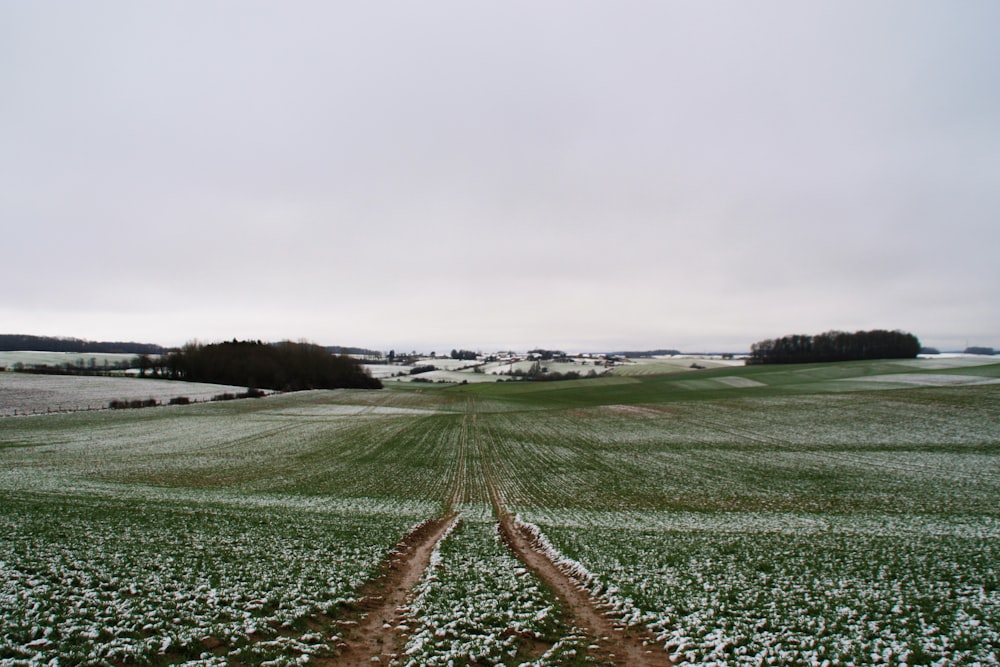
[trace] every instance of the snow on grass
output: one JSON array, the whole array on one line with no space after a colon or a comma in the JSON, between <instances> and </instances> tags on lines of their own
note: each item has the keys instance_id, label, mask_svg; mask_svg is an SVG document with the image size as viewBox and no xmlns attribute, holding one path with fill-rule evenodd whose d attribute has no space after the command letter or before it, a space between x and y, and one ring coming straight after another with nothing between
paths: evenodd
<instances>
[{"instance_id":1,"label":"snow on grass","mask_svg":"<svg viewBox=\"0 0 1000 667\"><path fill-rule=\"evenodd\" d=\"M377 379L384 380L395 376L402 373L407 373L410 367L403 367L398 365L378 364L363 364L363 368L373 377Z\"/></svg>"},{"instance_id":2,"label":"snow on grass","mask_svg":"<svg viewBox=\"0 0 1000 667\"><path fill-rule=\"evenodd\" d=\"M703 369L739 367L746 366L743 359L725 359L695 355L678 355L670 357L641 358L629 359L627 363L616 365L611 372L615 375L631 376L654 375L668 373L673 373Z\"/></svg>"},{"instance_id":3,"label":"snow on grass","mask_svg":"<svg viewBox=\"0 0 1000 667\"><path fill-rule=\"evenodd\" d=\"M279 411L274 411L274 414L292 417L342 417L367 415L371 416L394 415L409 415L413 416L439 414L436 410L389 405L343 404L335 403L320 405L312 405L283 408Z\"/></svg>"},{"instance_id":4,"label":"snow on grass","mask_svg":"<svg viewBox=\"0 0 1000 667\"><path fill-rule=\"evenodd\" d=\"M12 368L19 363L27 367L47 365L55 367L68 365L83 367L89 367L92 361L94 367L99 370L104 368L106 362L110 366L124 362L131 362L139 355L133 354L111 353L82 353L37 351L0 351L0 367Z\"/></svg>"},{"instance_id":5,"label":"snow on grass","mask_svg":"<svg viewBox=\"0 0 1000 667\"><path fill-rule=\"evenodd\" d=\"M946 516L911 514L905 515L868 513L854 514L791 512L767 512L602 511L598 510L540 508L524 511L528 521L582 531L586 529L604 530L617 528L627 532L709 532L717 534L742 534L747 533L804 535L914 535L968 539L1000 540L1000 518L971 515Z\"/></svg>"},{"instance_id":6,"label":"snow on grass","mask_svg":"<svg viewBox=\"0 0 1000 667\"><path fill-rule=\"evenodd\" d=\"M134 662L218 662L203 639L222 640L242 664L318 655L336 640L327 634L282 631L346 598L344 582L356 581L407 528L456 499L466 523L439 546L408 623L413 638L402 660L415 664L481 662L550 665L571 661L574 631L549 625L554 602L496 540L485 495L486 471L507 505L538 526L559 558L578 564L593 588L630 621L650 624L681 662L722 665L997 664L1000 617L1000 403L997 385L915 386L895 391L829 392L839 378L893 374L893 362L812 367L709 371L704 380L738 376L768 384L692 398L667 376L558 383L459 387L441 391L403 385L385 392L316 392L166 410L85 413L2 420L0 432L0 661L81 663ZM989 366L961 372L989 378Z\"/></svg>"},{"instance_id":7,"label":"snow on grass","mask_svg":"<svg viewBox=\"0 0 1000 667\"><path fill-rule=\"evenodd\" d=\"M727 376L723 377L715 378L715 381L730 387L741 388L749 388L766 386L765 383L750 378L735 376Z\"/></svg>"},{"instance_id":8,"label":"snow on grass","mask_svg":"<svg viewBox=\"0 0 1000 667\"><path fill-rule=\"evenodd\" d=\"M540 587L539 582L502 544L495 524L491 522L462 520L436 547L426 574L417 588L417 595L409 609L407 625L412 631L399 664L409 667L464 664L513 665L554 665L572 657L584 646L583 639L560 622L552 595Z\"/></svg>"},{"instance_id":9,"label":"snow on grass","mask_svg":"<svg viewBox=\"0 0 1000 667\"><path fill-rule=\"evenodd\" d=\"M74 487L107 484L184 488L225 489L235 493L299 494L344 497L390 496L400 499L429 500L439 504L453 479L452 456L459 435L450 416L408 412L407 404L426 405L421 397L401 393L400 400L386 401L389 393L309 392L300 395L197 405L169 409L90 412L5 420L0 436L0 483L9 488L30 488L34 485ZM373 410L362 415L336 415L339 405L359 403L368 397ZM335 414L308 417L294 414L296 409L330 411Z\"/></svg>"},{"instance_id":10,"label":"snow on grass","mask_svg":"<svg viewBox=\"0 0 1000 667\"><path fill-rule=\"evenodd\" d=\"M507 373L514 368L512 362L506 361L494 361L484 363L481 368L485 374L490 374L494 375Z\"/></svg>"},{"instance_id":11,"label":"snow on grass","mask_svg":"<svg viewBox=\"0 0 1000 667\"><path fill-rule=\"evenodd\" d=\"M996 378L948 373L935 374L913 373L877 375L843 380L843 382L874 383L908 386L955 386L1000 383L1000 379Z\"/></svg>"},{"instance_id":12,"label":"snow on grass","mask_svg":"<svg viewBox=\"0 0 1000 667\"><path fill-rule=\"evenodd\" d=\"M937 355L921 355L917 359L896 361L899 365L907 367L929 369L942 369L963 368L986 365L1000 364L1000 357L988 355L977 355L957 353L944 353Z\"/></svg>"},{"instance_id":13,"label":"snow on grass","mask_svg":"<svg viewBox=\"0 0 1000 667\"><path fill-rule=\"evenodd\" d=\"M507 361L489 362L482 367L484 373L496 375L507 375L518 371L525 373L531 370L535 362L531 360L522 360L518 361Z\"/></svg>"},{"instance_id":14,"label":"snow on grass","mask_svg":"<svg viewBox=\"0 0 1000 667\"><path fill-rule=\"evenodd\" d=\"M411 364L404 365L396 364L369 364L364 366L372 376L382 380L392 379L397 380L405 380L409 378L412 370L418 367L433 366L436 372L441 373L440 378L458 377L459 383L464 378L473 376L475 367L482 365L478 361L453 359L446 357L425 357Z\"/></svg>"},{"instance_id":15,"label":"snow on grass","mask_svg":"<svg viewBox=\"0 0 1000 667\"><path fill-rule=\"evenodd\" d=\"M417 365L434 365L438 370L454 371L465 370L470 371L481 363L477 360L459 359L453 359L449 357L427 357L420 360Z\"/></svg>"},{"instance_id":16,"label":"snow on grass","mask_svg":"<svg viewBox=\"0 0 1000 667\"><path fill-rule=\"evenodd\" d=\"M661 403L623 408L621 404L562 410L512 412L481 415L480 422L494 448L508 500L518 506L661 510L883 511L973 513L992 506L1000 495L1000 461L995 452L1000 439L1000 403L991 400L997 385L878 392L878 400L869 393L755 398L756 393L726 401Z\"/></svg>"},{"instance_id":17,"label":"snow on grass","mask_svg":"<svg viewBox=\"0 0 1000 667\"><path fill-rule=\"evenodd\" d=\"M153 379L92 376L41 375L8 372L0 374L0 416L10 416L16 414L42 413L49 411L68 411L107 408L110 401L152 398L161 403L167 403L172 398L185 396L194 401L206 401L219 394L244 392L247 388L204 383L195 383Z\"/></svg>"},{"instance_id":18,"label":"snow on grass","mask_svg":"<svg viewBox=\"0 0 1000 667\"><path fill-rule=\"evenodd\" d=\"M687 516L681 530L626 519L611 526L606 518L583 526L579 512L564 523L550 512L541 527L552 545L553 557L571 569L628 622L641 623L655 630L678 664L719 665L804 664L809 665L906 664L995 665L1000 647L1000 542L995 521L986 521L980 530L952 530L948 520L931 521L933 528L927 531L924 517L836 517L833 529L823 528L831 517L799 517L780 526L773 519L738 521L722 530L726 518L708 514L700 525L696 516Z\"/></svg>"},{"instance_id":19,"label":"snow on grass","mask_svg":"<svg viewBox=\"0 0 1000 667\"><path fill-rule=\"evenodd\" d=\"M748 377L734 376L725 376L721 377L717 377L698 379L680 380L675 383L676 386L691 390L710 390L724 388L754 388L767 386L766 383Z\"/></svg>"},{"instance_id":20,"label":"snow on grass","mask_svg":"<svg viewBox=\"0 0 1000 667\"><path fill-rule=\"evenodd\" d=\"M253 663L290 655L329 654L337 638L326 633L305 633L307 620L353 600L355 592L414 521L405 515L291 511L282 507L242 507L192 503L183 504L94 497L4 495L0 501L0 573L0 656L39 665L54 659L65 664L147 663L168 656L171 662L214 657L208 649L223 646L231 659Z\"/></svg>"},{"instance_id":21,"label":"snow on grass","mask_svg":"<svg viewBox=\"0 0 1000 667\"><path fill-rule=\"evenodd\" d=\"M480 419L503 470L503 496L548 539L554 557L606 600L627 621L650 625L679 663L698 665L798 664L840 666L870 664L996 665L1000 644L1000 474L1000 420L995 385L924 387L907 391L784 396L748 394L733 399L573 409L543 413L499 414Z\"/></svg>"},{"instance_id":22,"label":"snow on grass","mask_svg":"<svg viewBox=\"0 0 1000 667\"><path fill-rule=\"evenodd\" d=\"M412 382L416 379L418 382L467 383L497 382L497 376L467 371L434 370L414 375L408 375L395 378L391 378L391 380L403 382Z\"/></svg>"}]
</instances>

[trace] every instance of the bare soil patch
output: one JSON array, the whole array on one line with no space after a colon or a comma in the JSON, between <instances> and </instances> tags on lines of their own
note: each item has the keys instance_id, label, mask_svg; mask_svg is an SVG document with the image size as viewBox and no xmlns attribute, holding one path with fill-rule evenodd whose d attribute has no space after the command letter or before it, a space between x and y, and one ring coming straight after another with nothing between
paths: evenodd
<instances>
[{"instance_id":1,"label":"bare soil patch","mask_svg":"<svg viewBox=\"0 0 1000 667\"><path fill-rule=\"evenodd\" d=\"M429 564L432 551L437 543L457 519L454 513L440 518L425 521L407 535L393 551L379 576L366 585L355 608L335 621L341 628L344 635L344 642L335 658L316 659L315 664L351 667L387 665L399 655L405 645L404 613L413 590Z\"/></svg>"}]
</instances>

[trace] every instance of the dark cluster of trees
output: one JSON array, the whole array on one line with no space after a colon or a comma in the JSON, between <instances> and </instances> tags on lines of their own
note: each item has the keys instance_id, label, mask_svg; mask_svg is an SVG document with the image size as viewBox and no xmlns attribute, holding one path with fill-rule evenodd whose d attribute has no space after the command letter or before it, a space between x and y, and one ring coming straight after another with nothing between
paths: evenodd
<instances>
[{"instance_id":1,"label":"dark cluster of trees","mask_svg":"<svg viewBox=\"0 0 1000 667\"><path fill-rule=\"evenodd\" d=\"M109 375L122 372L131 367L130 361L124 360L111 363L107 359L98 364L96 358L92 357L87 360L81 359L71 362L53 365L45 364L26 364L22 362L13 363L12 370L26 373L48 375L75 375L94 376Z\"/></svg>"},{"instance_id":2,"label":"dark cluster of trees","mask_svg":"<svg viewBox=\"0 0 1000 667\"><path fill-rule=\"evenodd\" d=\"M606 356L613 357L642 358L647 358L659 356L666 356L681 355L680 351L673 349L658 349L656 350L632 351L622 351L606 353Z\"/></svg>"},{"instance_id":3,"label":"dark cluster of trees","mask_svg":"<svg viewBox=\"0 0 1000 667\"><path fill-rule=\"evenodd\" d=\"M234 385L283 391L342 388L382 388L381 382L370 375L356 360L344 355L332 355L319 345L292 342L266 343L259 341L234 341L205 345L194 343L162 356L151 369L160 376L191 381Z\"/></svg>"},{"instance_id":4,"label":"dark cluster of trees","mask_svg":"<svg viewBox=\"0 0 1000 667\"><path fill-rule=\"evenodd\" d=\"M544 361L553 360L563 360L567 358L566 353L559 350L552 350L537 348L538 349L529 350L528 355L538 358Z\"/></svg>"},{"instance_id":5,"label":"dark cluster of trees","mask_svg":"<svg viewBox=\"0 0 1000 667\"><path fill-rule=\"evenodd\" d=\"M137 409L155 407L159 405L159 402L153 398L148 398L146 399L132 399L114 400L110 401L108 405L109 409L119 410L120 409Z\"/></svg>"},{"instance_id":6,"label":"dark cluster of trees","mask_svg":"<svg viewBox=\"0 0 1000 667\"><path fill-rule=\"evenodd\" d=\"M458 360L476 360L478 357L478 353L474 351L462 349L460 350L456 349L452 349L450 353L450 358Z\"/></svg>"},{"instance_id":7,"label":"dark cluster of trees","mask_svg":"<svg viewBox=\"0 0 1000 667\"><path fill-rule=\"evenodd\" d=\"M41 351L79 353L134 354L163 354L166 349L158 345L132 342L96 342L73 338L48 337L16 334L0 334L0 351Z\"/></svg>"},{"instance_id":8,"label":"dark cluster of trees","mask_svg":"<svg viewBox=\"0 0 1000 667\"><path fill-rule=\"evenodd\" d=\"M753 343L747 364L776 364L826 362L874 359L895 359L916 357L921 348L919 340L912 334L900 331L872 330L852 333L833 331L817 335L793 335Z\"/></svg>"},{"instance_id":9,"label":"dark cluster of trees","mask_svg":"<svg viewBox=\"0 0 1000 667\"><path fill-rule=\"evenodd\" d=\"M346 346L326 346L325 348L329 353L337 355L351 355L365 357L369 359L383 359L382 352L365 348Z\"/></svg>"}]
</instances>

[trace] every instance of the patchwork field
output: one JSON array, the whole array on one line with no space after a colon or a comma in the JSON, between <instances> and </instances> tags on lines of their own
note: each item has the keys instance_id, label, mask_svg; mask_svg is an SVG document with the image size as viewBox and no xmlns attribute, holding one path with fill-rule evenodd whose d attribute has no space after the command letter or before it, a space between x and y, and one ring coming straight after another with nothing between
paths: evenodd
<instances>
[{"instance_id":1,"label":"patchwork field","mask_svg":"<svg viewBox=\"0 0 1000 667\"><path fill-rule=\"evenodd\" d=\"M0 426L0 666L50 664L353 664L369 589L392 563L406 560L399 545L425 520L457 515L457 521L436 545L400 618L383 631L399 636L395 649L363 656L356 664L623 664L583 628L579 609L523 560L495 518L512 512L541 552L622 624L653 638L650 648L682 665L990 665L1000 651L1000 365L976 358L790 366L734 367L537 384L395 385L386 390L305 392L231 402L148 409L5 417Z\"/></svg>"}]
</instances>

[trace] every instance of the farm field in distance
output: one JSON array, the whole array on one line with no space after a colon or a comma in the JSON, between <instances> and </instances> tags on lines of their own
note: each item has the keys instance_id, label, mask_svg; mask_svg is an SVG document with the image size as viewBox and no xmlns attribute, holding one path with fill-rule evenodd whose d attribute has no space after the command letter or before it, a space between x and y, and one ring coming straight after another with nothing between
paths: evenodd
<instances>
[{"instance_id":1,"label":"farm field in distance","mask_svg":"<svg viewBox=\"0 0 1000 667\"><path fill-rule=\"evenodd\" d=\"M960 357L790 366L730 366L657 375L653 368L592 379L545 383L393 384L381 391L343 390L288 393L257 399L146 409L4 417L0 423L0 665L84 664L333 665L359 630L348 618L404 537L425 521L455 515L458 519L435 546L399 628L399 649L366 664L427 665L469 664L540 665L611 664L573 620L568 604L517 558L496 528L497 511L513 513L541 551L588 588L622 622L644 630L676 665L996 665L1000 654L1000 365L987 358Z\"/></svg>"},{"instance_id":2,"label":"farm field in distance","mask_svg":"<svg viewBox=\"0 0 1000 667\"><path fill-rule=\"evenodd\" d=\"M107 409L111 401L152 400L165 405L172 399L183 397L192 402L210 401L214 396L227 393L234 394L244 392L247 388L216 384L158 380L149 378L117 376L106 377L100 376L46 375L11 372L0 372L0 417L57 412L68 412Z\"/></svg>"}]
</instances>

